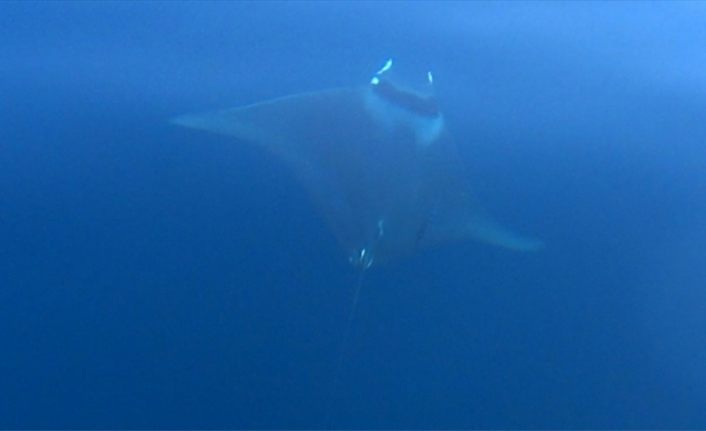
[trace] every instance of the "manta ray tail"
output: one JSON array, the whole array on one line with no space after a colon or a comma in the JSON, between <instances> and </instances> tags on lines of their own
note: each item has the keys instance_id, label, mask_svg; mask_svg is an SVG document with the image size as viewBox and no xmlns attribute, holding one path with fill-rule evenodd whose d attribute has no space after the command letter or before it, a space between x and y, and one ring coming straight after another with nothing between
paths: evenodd
<instances>
[{"instance_id":1,"label":"manta ray tail","mask_svg":"<svg viewBox=\"0 0 706 431\"><path fill-rule=\"evenodd\" d=\"M353 301L339 350L338 357L331 387L324 425L326 429L331 429L330 423L332 419L339 382L341 373L343 369L344 361L347 351L350 334L357 309L358 302L364 279L365 269L360 270L354 293Z\"/></svg>"}]
</instances>

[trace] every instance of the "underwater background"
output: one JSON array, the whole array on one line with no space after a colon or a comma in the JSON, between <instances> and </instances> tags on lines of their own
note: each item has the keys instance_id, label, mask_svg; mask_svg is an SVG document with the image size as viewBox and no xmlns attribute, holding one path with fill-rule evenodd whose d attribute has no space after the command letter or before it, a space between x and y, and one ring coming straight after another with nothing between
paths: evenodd
<instances>
[{"instance_id":1,"label":"underwater background","mask_svg":"<svg viewBox=\"0 0 706 431\"><path fill-rule=\"evenodd\" d=\"M0 2L0 428L662 428L705 428L706 422L706 2L429 2ZM544 240L546 247L537 253L518 253L470 241L427 250L367 273L335 390L332 386L357 276L305 192L282 163L257 147L226 137L189 131L168 123L174 115L242 105L289 94L366 83L388 57L423 64L433 71L439 100L478 198L502 224Z\"/></svg>"}]
</instances>

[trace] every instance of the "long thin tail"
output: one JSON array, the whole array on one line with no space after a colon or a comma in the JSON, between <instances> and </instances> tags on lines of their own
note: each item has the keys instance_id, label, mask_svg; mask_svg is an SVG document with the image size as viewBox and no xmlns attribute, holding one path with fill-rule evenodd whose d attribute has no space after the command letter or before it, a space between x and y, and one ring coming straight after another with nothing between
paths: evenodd
<instances>
[{"instance_id":1,"label":"long thin tail","mask_svg":"<svg viewBox=\"0 0 706 431\"><path fill-rule=\"evenodd\" d=\"M324 425L326 429L331 429L330 425L331 421L341 372L343 368L345 356L346 356L348 345L348 341L352 327L353 322L355 318L358 302L364 278L365 270L361 269L359 274L357 283L355 288L354 295L345 330L340 347L333 379L330 392Z\"/></svg>"}]
</instances>

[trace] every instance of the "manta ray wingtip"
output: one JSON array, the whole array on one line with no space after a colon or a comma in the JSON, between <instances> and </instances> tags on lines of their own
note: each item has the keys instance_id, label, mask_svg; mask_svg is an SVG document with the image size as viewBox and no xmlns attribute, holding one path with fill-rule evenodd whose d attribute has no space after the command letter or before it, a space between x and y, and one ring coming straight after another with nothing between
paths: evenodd
<instances>
[{"instance_id":1,"label":"manta ray wingtip","mask_svg":"<svg viewBox=\"0 0 706 431\"><path fill-rule=\"evenodd\" d=\"M487 218L480 218L471 223L467 227L467 233L471 236L483 242L511 250L521 252L535 252L540 251L545 248L545 243L541 240L525 237L517 234L505 228L493 221Z\"/></svg>"},{"instance_id":2,"label":"manta ray wingtip","mask_svg":"<svg viewBox=\"0 0 706 431\"><path fill-rule=\"evenodd\" d=\"M194 115L186 114L188 115L180 115L173 117L168 120L169 123L175 125L192 128L198 128L198 117Z\"/></svg>"},{"instance_id":3,"label":"manta ray wingtip","mask_svg":"<svg viewBox=\"0 0 706 431\"><path fill-rule=\"evenodd\" d=\"M546 246L544 242L540 240L534 239L523 239L517 243L515 250L523 252L535 252L542 251Z\"/></svg>"}]
</instances>

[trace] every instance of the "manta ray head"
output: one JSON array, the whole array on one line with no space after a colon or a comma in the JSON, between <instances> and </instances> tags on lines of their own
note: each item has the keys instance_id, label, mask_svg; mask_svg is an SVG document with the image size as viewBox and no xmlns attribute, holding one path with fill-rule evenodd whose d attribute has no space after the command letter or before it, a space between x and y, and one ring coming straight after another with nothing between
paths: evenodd
<instances>
[{"instance_id":1,"label":"manta ray head","mask_svg":"<svg viewBox=\"0 0 706 431\"><path fill-rule=\"evenodd\" d=\"M388 130L407 128L415 135L418 146L424 148L434 143L442 132L444 124L443 117L439 109L434 91L433 77L430 71L410 73L398 68L392 69L392 59L389 59L382 68L375 73L370 82L365 101L366 107L371 116Z\"/></svg>"}]
</instances>

